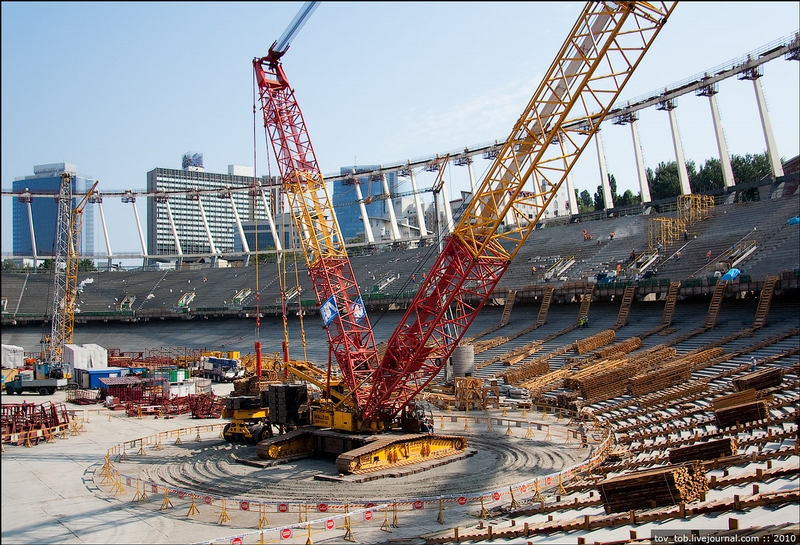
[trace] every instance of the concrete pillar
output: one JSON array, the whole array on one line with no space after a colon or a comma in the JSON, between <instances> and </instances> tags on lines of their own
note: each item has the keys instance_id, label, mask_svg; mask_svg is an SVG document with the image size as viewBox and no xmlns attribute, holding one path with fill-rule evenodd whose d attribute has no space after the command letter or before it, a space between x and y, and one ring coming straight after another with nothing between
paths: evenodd
<instances>
[{"instance_id":1,"label":"concrete pillar","mask_svg":"<svg viewBox=\"0 0 800 545\"><path fill-rule=\"evenodd\" d=\"M576 195L573 178L570 170L567 174L567 200L569 204L569 211L570 215L575 215L579 214L578 196ZM568 165L567 161L566 152L564 148L563 139L559 137L559 143L564 161L564 168L566 169Z\"/></svg>"},{"instance_id":2,"label":"concrete pillar","mask_svg":"<svg viewBox=\"0 0 800 545\"><path fill-rule=\"evenodd\" d=\"M103 231L106 248L108 259L108 267L110 271L112 263L113 255L111 250L110 241L104 215L102 204L102 198L98 196L97 202L100 215L101 224Z\"/></svg>"},{"instance_id":3,"label":"concrete pillar","mask_svg":"<svg viewBox=\"0 0 800 545\"><path fill-rule=\"evenodd\" d=\"M614 204L610 186L608 173L606 165L603 146L602 145L601 132L598 130L595 134L595 140L597 149L598 159L601 177L601 184L603 193L604 205L604 210L608 210L613 208Z\"/></svg>"},{"instance_id":4,"label":"concrete pillar","mask_svg":"<svg viewBox=\"0 0 800 545\"><path fill-rule=\"evenodd\" d=\"M679 178L681 189L681 194L687 195L691 195L691 188L689 182L683 151L678 128L676 116L674 112L675 106L674 99L667 103L666 107L662 108L668 111L673 142L678 170Z\"/></svg>"},{"instance_id":5,"label":"concrete pillar","mask_svg":"<svg viewBox=\"0 0 800 545\"><path fill-rule=\"evenodd\" d=\"M770 120L763 91L758 77L754 77L753 83L766 144L767 148L767 154L770 164L773 176L777 178L783 176L784 174Z\"/></svg>"},{"instance_id":6,"label":"concrete pillar","mask_svg":"<svg viewBox=\"0 0 800 545\"><path fill-rule=\"evenodd\" d=\"M362 220L365 232L365 241L371 244L374 244L374 238L368 216L365 203L364 203L359 180L355 178L355 172L354 174L354 182L353 182L355 189Z\"/></svg>"},{"instance_id":7,"label":"concrete pillar","mask_svg":"<svg viewBox=\"0 0 800 545\"><path fill-rule=\"evenodd\" d=\"M643 155L638 132L638 128L636 123L636 119L632 119L630 123L638 178L642 203L646 203L652 200L643 159Z\"/></svg>"},{"instance_id":8,"label":"concrete pillar","mask_svg":"<svg viewBox=\"0 0 800 545\"><path fill-rule=\"evenodd\" d=\"M265 210L265 214L267 218L271 233L275 244L276 252L282 252L282 243L274 222L274 211L275 207L270 207L271 199L268 203L263 186L260 189L260 194ZM257 216L257 211L254 212L254 217Z\"/></svg>"},{"instance_id":9,"label":"concrete pillar","mask_svg":"<svg viewBox=\"0 0 800 545\"><path fill-rule=\"evenodd\" d=\"M246 239L244 232L236 206L234 198L231 192L228 196L231 204L235 222L241 238L242 242L243 251L245 255L246 260L250 252L249 245Z\"/></svg>"},{"instance_id":10,"label":"concrete pillar","mask_svg":"<svg viewBox=\"0 0 800 545\"><path fill-rule=\"evenodd\" d=\"M707 93L711 110L717 144L722 170L724 186L726 188L734 187L735 183L729 154L720 117L719 110L715 96L717 92L716 89L709 89Z\"/></svg>"},{"instance_id":11,"label":"concrete pillar","mask_svg":"<svg viewBox=\"0 0 800 545\"><path fill-rule=\"evenodd\" d=\"M200 195L197 195L198 206L202 220L209 244L210 252L212 256L217 254L217 252L210 229L204 209Z\"/></svg>"},{"instance_id":12,"label":"concrete pillar","mask_svg":"<svg viewBox=\"0 0 800 545\"><path fill-rule=\"evenodd\" d=\"M409 164L409 169L410 177L417 216L419 231L421 239L429 235L426 226L424 212L420 195L418 190L417 183L413 169Z\"/></svg>"},{"instance_id":13,"label":"concrete pillar","mask_svg":"<svg viewBox=\"0 0 800 545\"><path fill-rule=\"evenodd\" d=\"M166 210L167 210L168 220L175 244L177 253L181 257L183 254L182 249L179 238L177 232L176 226L168 199L165 198L163 202L164 202Z\"/></svg>"},{"instance_id":14,"label":"concrete pillar","mask_svg":"<svg viewBox=\"0 0 800 545\"><path fill-rule=\"evenodd\" d=\"M393 205L393 201L390 196L386 200L390 221L391 237L393 241L399 241L401 238ZM385 173L381 171L381 180L384 194L388 196L390 193L387 178Z\"/></svg>"}]
</instances>

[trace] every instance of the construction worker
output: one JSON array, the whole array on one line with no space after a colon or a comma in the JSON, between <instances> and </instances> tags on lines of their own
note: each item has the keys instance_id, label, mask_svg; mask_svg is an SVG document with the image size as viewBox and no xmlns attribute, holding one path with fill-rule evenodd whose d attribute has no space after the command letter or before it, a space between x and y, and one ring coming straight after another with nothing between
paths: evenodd
<instances>
[{"instance_id":1,"label":"construction worker","mask_svg":"<svg viewBox=\"0 0 800 545\"><path fill-rule=\"evenodd\" d=\"M580 434L581 438L581 448L587 448L588 446L588 441L586 433L586 429L583 423L584 422L581 422L578 427L577 432Z\"/></svg>"},{"instance_id":2,"label":"construction worker","mask_svg":"<svg viewBox=\"0 0 800 545\"><path fill-rule=\"evenodd\" d=\"M756 371L757 367L757 360L754 355L752 358L751 356L751 371Z\"/></svg>"}]
</instances>

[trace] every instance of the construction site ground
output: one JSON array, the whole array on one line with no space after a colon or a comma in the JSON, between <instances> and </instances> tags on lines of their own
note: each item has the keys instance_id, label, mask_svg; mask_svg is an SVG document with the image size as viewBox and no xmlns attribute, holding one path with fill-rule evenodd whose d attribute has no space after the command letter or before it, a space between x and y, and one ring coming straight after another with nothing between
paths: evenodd
<instances>
[{"instance_id":1,"label":"construction site ground","mask_svg":"<svg viewBox=\"0 0 800 545\"><path fill-rule=\"evenodd\" d=\"M467 436L468 453L446 463L438 459L428 465L359 476L337 475L333 459L317 458L298 459L270 466L259 462L253 445L227 443L207 427L225 422L217 419L193 419L187 414L170 419L126 416L124 412L70 405L83 429L31 447L6 445L2 454L2 543L186 543L209 542L229 543L241 534L244 543L259 543L258 522L269 528L281 528L305 520L336 517L335 529L295 530L287 541L274 532L264 534L264 541L300 543L342 543L346 533L340 504L373 502L377 506L370 522L359 512L350 517L350 533L357 543L425 543L419 536L451 528L477 526L480 522L481 504L473 501L462 507L451 500L440 511L428 502L420 509L413 506L413 498L475 494L493 489L506 494L511 485L567 467L587 457L590 450L580 448L579 441L565 443L567 419L551 415L545 421L553 436L546 442L543 430L527 438L527 426L492 427L488 422L503 413L497 409L456 413L471 419L452 423L452 413L439 413L436 418L437 432ZM201 429L199 442L194 432L162 442L162 450L128 441L179 428ZM230 520L220 525L222 511L219 498L207 505L203 497L249 498L253 502L272 502L264 511L242 511L238 502L229 500L226 510ZM136 478L198 493L193 510L190 496L168 496L173 508L164 510L163 487L155 494ZM50 396L2 396L3 403L63 401L64 391ZM135 480L105 478L103 469L108 451L118 445L124 446L109 458L114 470ZM512 412L506 417L539 423L542 414ZM326 515L314 509L296 507L301 502L307 505L331 504L331 512ZM385 512L378 507L385 501L397 502L396 511ZM214 385L217 395L226 394L231 385ZM276 504L285 501L289 506L287 513L279 513ZM484 508L493 507L490 495Z\"/></svg>"}]
</instances>

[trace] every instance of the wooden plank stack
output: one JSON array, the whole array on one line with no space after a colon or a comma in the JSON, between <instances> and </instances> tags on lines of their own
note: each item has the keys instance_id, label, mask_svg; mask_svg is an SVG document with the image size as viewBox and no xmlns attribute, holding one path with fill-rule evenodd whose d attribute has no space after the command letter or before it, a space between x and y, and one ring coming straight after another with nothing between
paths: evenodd
<instances>
[{"instance_id":1,"label":"wooden plank stack","mask_svg":"<svg viewBox=\"0 0 800 545\"><path fill-rule=\"evenodd\" d=\"M691 502L703 496L708 489L704 466L699 462L640 471L607 479L598 483L597 488L607 514L626 511L675 505Z\"/></svg>"},{"instance_id":2,"label":"wooden plank stack","mask_svg":"<svg viewBox=\"0 0 800 545\"><path fill-rule=\"evenodd\" d=\"M574 344L574 350L576 354L584 354L603 346L608 345L616 341L616 334L614 330L606 330L581 340L576 341Z\"/></svg>"},{"instance_id":3,"label":"wooden plank stack","mask_svg":"<svg viewBox=\"0 0 800 545\"><path fill-rule=\"evenodd\" d=\"M737 442L735 438L724 438L722 439L696 443L682 447L669 450L669 460L671 464L677 464L697 460L711 460L722 457L736 455L738 451L737 446Z\"/></svg>"},{"instance_id":4,"label":"wooden plank stack","mask_svg":"<svg viewBox=\"0 0 800 545\"><path fill-rule=\"evenodd\" d=\"M724 395L713 399L712 402L712 406L715 411L742 404L757 401L757 393L755 389L748 389L736 393Z\"/></svg>"},{"instance_id":5,"label":"wooden plank stack","mask_svg":"<svg viewBox=\"0 0 800 545\"><path fill-rule=\"evenodd\" d=\"M765 368L745 375L741 377L732 379L735 388L739 391L750 389L760 390L781 385L782 379L782 374L780 369L776 368Z\"/></svg>"},{"instance_id":6,"label":"wooden plank stack","mask_svg":"<svg viewBox=\"0 0 800 545\"><path fill-rule=\"evenodd\" d=\"M767 404L763 401L755 401L753 402L736 405L715 411L717 422L719 428L725 428L741 424L767 419L769 415Z\"/></svg>"},{"instance_id":7,"label":"wooden plank stack","mask_svg":"<svg viewBox=\"0 0 800 545\"><path fill-rule=\"evenodd\" d=\"M602 348L594 352L594 355L599 358L612 358L612 357L630 353L641 348L643 343L639 337L632 337L625 340L614 344L605 348Z\"/></svg>"}]
</instances>

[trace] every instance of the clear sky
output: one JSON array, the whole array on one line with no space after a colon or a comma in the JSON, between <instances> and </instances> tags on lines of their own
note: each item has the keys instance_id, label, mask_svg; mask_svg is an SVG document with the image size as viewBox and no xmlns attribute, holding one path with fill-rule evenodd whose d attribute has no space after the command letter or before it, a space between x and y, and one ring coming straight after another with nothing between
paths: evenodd
<instances>
[{"instance_id":1,"label":"clear sky","mask_svg":"<svg viewBox=\"0 0 800 545\"><path fill-rule=\"evenodd\" d=\"M10 190L14 178L33 174L33 165L60 162L75 163L79 172L100 180L99 191L145 189L147 172L157 167L179 168L183 152L203 152L206 171L226 173L228 164L254 165L252 58L264 55L294 17L303 2L118 2L2 2L2 188ZM341 166L394 163L506 139L582 9L582 2L322 2L294 40L282 63L301 107L323 174L335 174ZM632 99L703 72L796 32L800 26L800 2L686 2L680 3L621 96ZM799 62L780 59L767 64L762 82L780 155L788 160L800 152ZM730 154L763 153L766 148L751 82L732 79L722 83L717 97ZM717 154L708 99L689 95L678 100L677 116L686 159L699 165ZM605 123L602 133L609 172L617 178L619 192L638 189L629 128ZM647 168L675 159L667 114L651 108L641 113L639 128ZM104 201L113 252L137 251L139 247L130 206ZM574 170L576 188L594 193L600 180L595 149L591 145ZM2 253L12 252L11 197L2 198ZM452 166L447 173L453 195L468 187L467 169ZM258 175L268 169L259 113L256 149ZM478 158L474 169L479 177L490 163ZM143 224L145 204L138 207Z\"/></svg>"}]
</instances>

